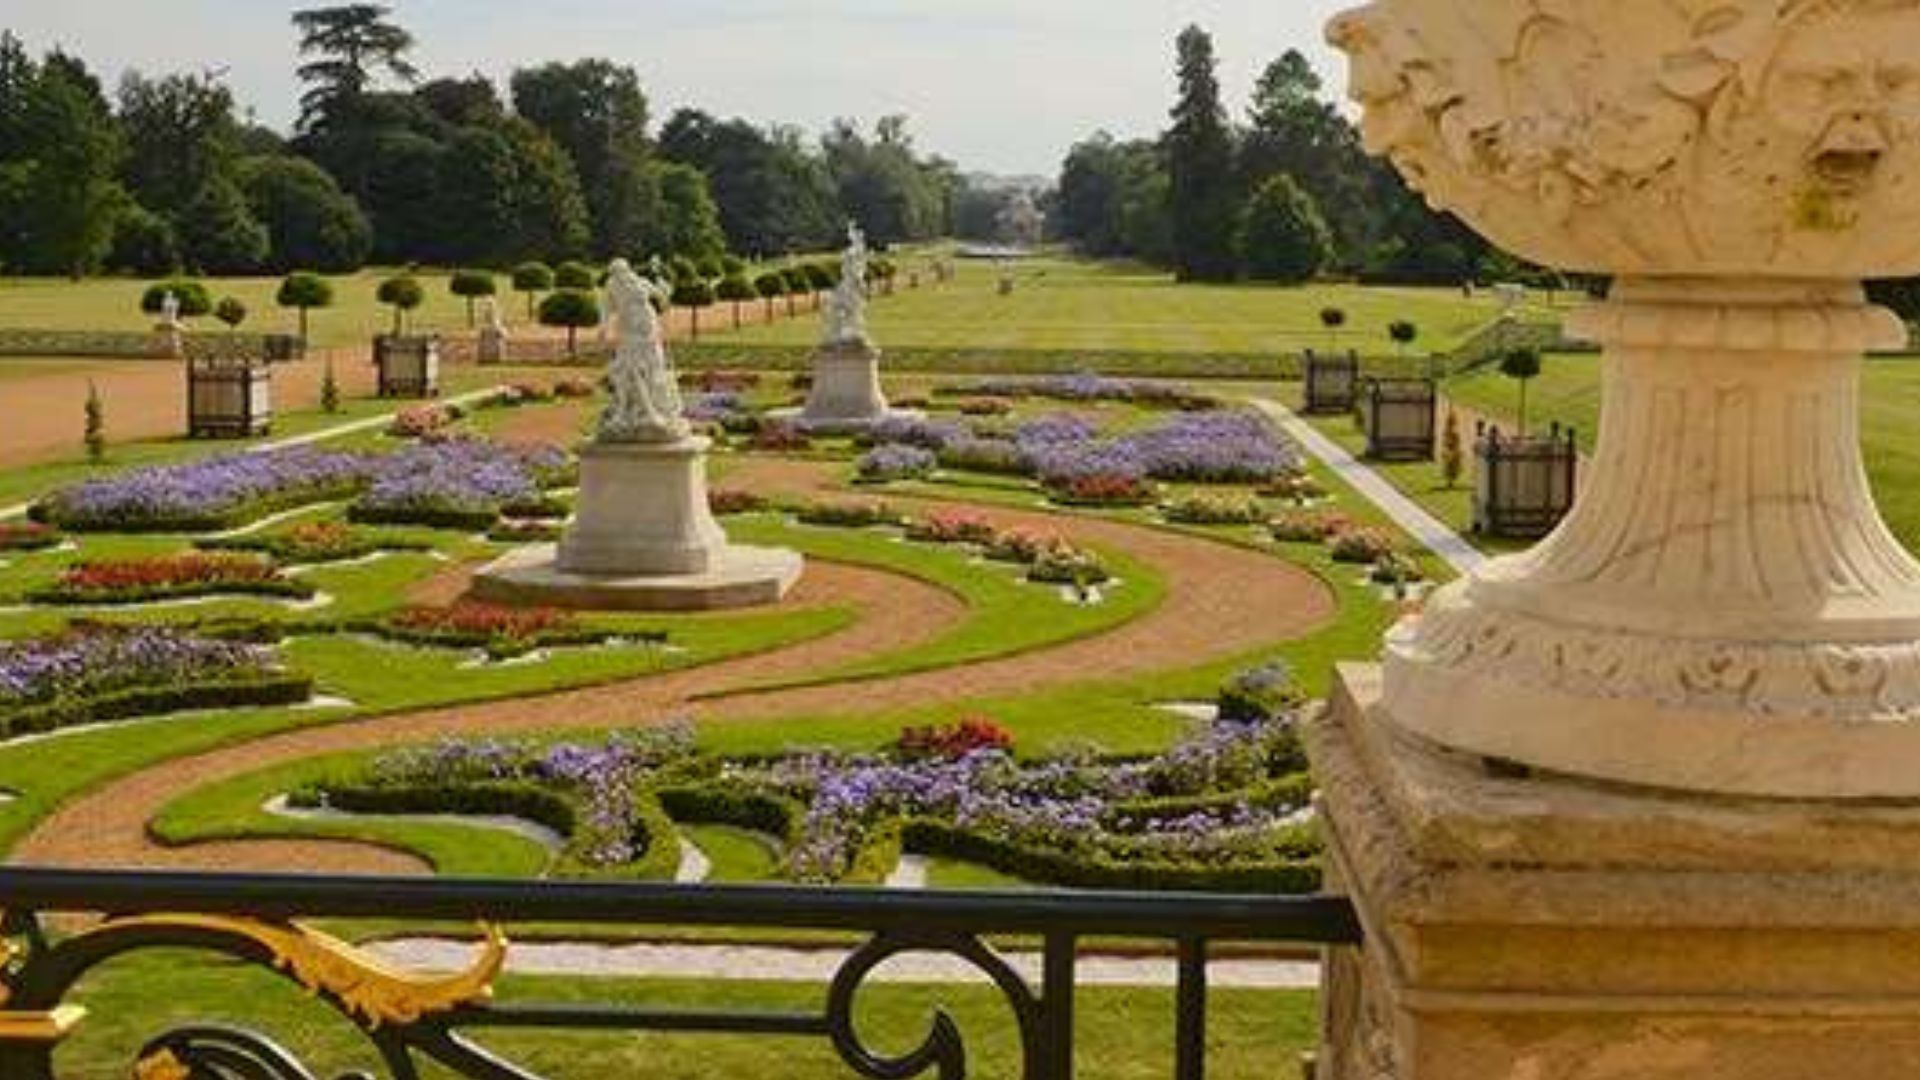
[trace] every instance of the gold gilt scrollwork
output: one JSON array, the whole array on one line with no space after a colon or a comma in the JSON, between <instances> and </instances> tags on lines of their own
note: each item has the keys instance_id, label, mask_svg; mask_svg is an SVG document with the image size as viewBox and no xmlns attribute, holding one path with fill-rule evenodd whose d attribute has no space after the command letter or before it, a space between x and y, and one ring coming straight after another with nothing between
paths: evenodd
<instances>
[{"instance_id":1,"label":"gold gilt scrollwork","mask_svg":"<svg viewBox=\"0 0 1920 1080\"><path fill-rule=\"evenodd\" d=\"M190 1080L191 1070L177 1058L171 1050L161 1049L155 1053L139 1060L134 1067L134 1080Z\"/></svg>"},{"instance_id":2,"label":"gold gilt scrollwork","mask_svg":"<svg viewBox=\"0 0 1920 1080\"><path fill-rule=\"evenodd\" d=\"M15 960L21 955L21 951L11 938L0 935L0 976L4 976ZM2 977L0 979L0 1008L4 1008L11 996L11 989ZM7 912L0 908L0 924L4 924Z\"/></svg>"},{"instance_id":3,"label":"gold gilt scrollwork","mask_svg":"<svg viewBox=\"0 0 1920 1080\"><path fill-rule=\"evenodd\" d=\"M509 941L497 926L483 926L486 937L482 954L468 971L448 977L425 977L392 968L347 942L296 924L270 923L252 919L188 915L162 915L112 920L98 932L135 928L200 930L256 943L271 952L273 967L287 973L309 992L333 994L349 1014L362 1020L371 1028L416 1023L420 1018L491 999L493 982L504 966Z\"/></svg>"}]
</instances>

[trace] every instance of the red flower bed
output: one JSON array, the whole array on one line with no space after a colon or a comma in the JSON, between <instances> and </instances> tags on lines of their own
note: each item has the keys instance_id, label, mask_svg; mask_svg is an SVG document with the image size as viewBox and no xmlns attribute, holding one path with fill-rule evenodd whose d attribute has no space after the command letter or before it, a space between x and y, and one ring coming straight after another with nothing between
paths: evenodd
<instances>
[{"instance_id":1,"label":"red flower bed","mask_svg":"<svg viewBox=\"0 0 1920 1080\"><path fill-rule=\"evenodd\" d=\"M1074 504L1104 506L1139 506L1157 501L1157 492L1151 481L1135 477L1115 474L1096 474L1065 479L1050 485L1049 490L1056 500Z\"/></svg>"},{"instance_id":2,"label":"red flower bed","mask_svg":"<svg viewBox=\"0 0 1920 1080\"><path fill-rule=\"evenodd\" d=\"M991 750L1011 752L1014 746L1014 736L998 723L983 717L973 717L948 725L904 728L894 748L903 757L914 760L934 759L957 760L976 752Z\"/></svg>"},{"instance_id":3,"label":"red flower bed","mask_svg":"<svg viewBox=\"0 0 1920 1080\"><path fill-rule=\"evenodd\" d=\"M995 540L998 532L991 522L980 515L957 511L941 511L912 523L908 529L909 537L919 541L944 544L972 543L989 544Z\"/></svg>"},{"instance_id":4,"label":"red flower bed","mask_svg":"<svg viewBox=\"0 0 1920 1080\"><path fill-rule=\"evenodd\" d=\"M64 536L59 530L51 526L35 522L0 522L0 551L33 551L53 547L63 542Z\"/></svg>"},{"instance_id":5,"label":"red flower bed","mask_svg":"<svg viewBox=\"0 0 1920 1080\"><path fill-rule=\"evenodd\" d=\"M531 639L550 632L571 630L577 627L577 620L567 613L551 608L515 608L464 601L447 608L422 607L406 609L392 616L392 624L399 629L426 633L513 639Z\"/></svg>"},{"instance_id":6,"label":"red flower bed","mask_svg":"<svg viewBox=\"0 0 1920 1080\"><path fill-rule=\"evenodd\" d=\"M314 595L312 587L284 576L272 561L248 554L195 553L146 559L79 564L66 570L53 588L33 596L42 602L135 602L227 593L258 594L303 597Z\"/></svg>"}]
</instances>

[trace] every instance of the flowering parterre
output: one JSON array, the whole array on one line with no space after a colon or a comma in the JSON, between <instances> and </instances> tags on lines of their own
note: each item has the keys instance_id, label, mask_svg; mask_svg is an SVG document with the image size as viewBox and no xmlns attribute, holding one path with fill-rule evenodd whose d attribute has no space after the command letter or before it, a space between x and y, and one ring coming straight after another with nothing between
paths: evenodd
<instances>
[{"instance_id":1,"label":"flowering parterre","mask_svg":"<svg viewBox=\"0 0 1920 1080\"><path fill-rule=\"evenodd\" d=\"M572 614L551 608L518 608L463 601L450 607L412 607L390 614L370 627L377 633L400 641L437 647L485 649L493 659L511 659L542 648L603 643L615 634L589 626Z\"/></svg>"},{"instance_id":2,"label":"flowering parterre","mask_svg":"<svg viewBox=\"0 0 1920 1080\"><path fill-rule=\"evenodd\" d=\"M996 527L982 515L966 511L948 510L933 513L924 518L911 521L907 527L908 538L921 542L941 544L991 544L999 533Z\"/></svg>"},{"instance_id":3,"label":"flowering parterre","mask_svg":"<svg viewBox=\"0 0 1920 1080\"><path fill-rule=\"evenodd\" d=\"M855 463L857 478L863 483L882 483L927 477L937 470L938 462L933 451L913 445L890 443L867 450Z\"/></svg>"},{"instance_id":4,"label":"flowering parterre","mask_svg":"<svg viewBox=\"0 0 1920 1080\"><path fill-rule=\"evenodd\" d=\"M351 507L350 516L360 522L485 529L491 526L503 510L515 507L540 508L542 489L568 482L573 471L567 454L551 446L510 446L477 439L457 439L442 443L416 446L385 457L371 486Z\"/></svg>"},{"instance_id":5,"label":"flowering parterre","mask_svg":"<svg viewBox=\"0 0 1920 1080\"><path fill-rule=\"evenodd\" d=\"M1197 496L1177 500L1164 509L1165 518L1172 523L1195 525L1234 525L1257 524L1267 521L1267 511L1259 501L1254 499L1226 499L1208 496Z\"/></svg>"},{"instance_id":6,"label":"flowering parterre","mask_svg":"<svg viewBox=\"0 0 1920 1080\"><path fill-rule=\"evenodd\" d=\"M940 394L990 398L1034 398L1072 402L1091 402L1108 401L1130 403L1141 406L1198 411L1218 407L1215 399L1189 392L1176 385L1139 380L1107 378L1090 372L1033 379L991 379L937 390Z\"/></svg>"},{"instance_id":7,"label":"flowering parterre","mask_svg":"<svg viewBox=\"0 0 1920 1080\"><path fill-rule=\"evenodd\" d=\"M388 426L387 433L394 438L409 439L420 439L445 431L465 416L458 406L434 403L430 403L407 408L399 412Z\"/></svg>"},{"instance_id":8,"label":"flowering parterre","mask_svg":"<svg viewBox=\"0 0 1920 1080\"><path fill-rule=\"evenodd\" d=\"M795 518L799 523L819 527L864 528L878 526L896 526L902 524L903 516L882 502L817 502L802 505L795 509Z\"/></svg>"},{"instance_id":9,"label":"flowering parterre","mask_svg":"<svg viewBox=\"0 0 1920 1080\"><path fill-rule=\"evenodd\" d=\"M282 530L253 535L200 540L196 545L204 550L254 552L264 554L283 564L302 565L353 560L388 551L423 551L432 547L425 542L383 531L365 529L339 522L326 521L305 523Z\"/></svg>"},{"instance_id":10,"label":"flowering parterre","mask_svg":"<svg viewBox=\"0 0 1920 1080\"><path fill-rule=\"evenodd\" d=\"M22 552L39 551L58 546L66 540L60 529L42 523L30 521L14 522L0 522L0 552Z\"/></svg>"},{"instance_id":11,"label":"flowering parterre","mask_svg":"<svg viewBox=\"0 0 1920 1080\"><path fill-rule=\"evenodd\" d=\"M356 790L423 788L470 807L474 786L532 782L569 794L582 808L573 847L589 865L611 867L646 856L635 843L637 809L665 792L704 795L702 821L740 815L739 825L780 833L789 841L785 872L796 880L829 882L891 869L874 865L904 833L909 847L958 850L1036 880L1108 885L1156 882L1172 887L1244 887L1250 879L1297 891L1315 887L1314 839L1300 819L1310 792L1302 753L1287 718L1203 726L1158 758L1109 762L1084 754L1024 764L1011 756L1012 734L984 717L906 731L887 756L793 753L774 760L730 761L701 758L684 728L617 737L608 743L548 748L492 742L446 745L384 757L359 785L334 788L344 804ZM769 812L790 820L770 825Z\"/></svg>"},{"instance_id":12,"label":"flowering parterre","mask_svg":"<svg viewBox=\"0 0 1920 1080\"><path fill-rule=\"evenodd\" d=\"M131 560L79 563L66 569L52 586L31 593L34 602L58 604L126 604L220 595L254 595L308 599L316 593L312 585L285 576L271 560L247 553L193 553Z\"/></svg>"},{"instance_id":13,"label":"flowering parterre","mask_svg":"<svg viewBox=\"0 0 1920 1080\"><path fill-rule=\"evenodd\" d=\"M68 724L219 705L266 704L303 700L311 691L310 681L286 672L267 648L199 637L171 628L79 625L58 634L0 644L0 736L47 730Z\"/></svg>"},{"instance_id":14,"label":"flowering parterre","mask_svg":"<svg viewBox=\"0 0 1920 1080\"><path fill-rule=\"evenodd\" d=\"M243 453L222 455L186 464L143 468L61 490L34 508L37 519L69 530L129 532L213 530L243 524L279 510L324 500L348 497L373 480L381 459L370 455L328 452L302 447L263 453Z\"/></svg>"}]
</instances>

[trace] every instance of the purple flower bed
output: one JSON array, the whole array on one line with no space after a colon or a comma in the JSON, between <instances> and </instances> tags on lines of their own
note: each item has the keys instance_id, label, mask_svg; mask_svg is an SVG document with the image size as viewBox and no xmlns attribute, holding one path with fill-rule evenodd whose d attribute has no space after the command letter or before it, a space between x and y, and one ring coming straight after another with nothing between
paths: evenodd
<instances>
[{"instance_id":1,"label":"purple flower bed","mask_svg":"<svg viewBox=\"0 0 1920 1080\"><path fill-rule=\"evenodd\" d=\"M1199 410L1217 407L1215 399L1189 392L1176 385L1137 380L1108 378L1089 371L1034 379L995 378L942 389L943 394L995 398L1037 398L1074 402L1116 401L1148 406Z\"/></svg>"},{"instance_id":2,"label":"purple flower bed","mask_svg":"<svg viewBox=\"0 0 1920 1080\"><path fill-rule=\"evenodd\" d=\"M901 444L885 444L868 451L856 461L856 471L861 482L880 483L924 477L934 472L939 463L933 451L916 446Z\"/></svg>"},{"instance_id":3,"label":"purple flower bed","mask_svg":"<svg viewBox=\"0 0 1920 1080\"><path fill-rule=\"evenodd\" d=\"M869 446L902 445L937 451L955 442L971 437L971 430L966 424L950 420L931 420L899 415L891 415L871 425L859 438L862 443Z\"/></svg>"},{"instance_id":4,"label":"purple flower bed","mask_svg":"<svg viewBox=\"0 0 1920 1080\"><path fill-rule=\"evenodd\" d=\"M194 531L227 527L304 503L348 496L371 480L380 459L364 454L329 452L304 447L263 453L226 454L187 464L135 469L110 478L89 481L54 494L34 509L37 517L72 531Z\"/></svg>"},{"instance_id":5,"label":"purple flower bed","mask_svg":"<svg viewBox=\"0 0 1920 1080\"><path fill-rule=\"evenodd\" d=\"M90 481L54 494L34 509L37 517L70 530L130 532L201 531L232 527L312 502L362 495L357 505L370 511L364 520L414 521L402 511L433 507L477 513L537 495L541 488L565 481L571 468L568 455L554 447L512 447L474 439L458 439L418 445L387 455L322 451L304 447L260 453L229 454L180 465L136 469L110 478Z\"/></svg>"},{"instance_id":6,"label":"purple flower bed","mask_svg":"<svg viewBox=\"0 0 1920 1080\"><path fill-rule=\"evenodd\" d=\"M1156 480L1195 482L1265 482L1276 475L1299 468L1302 463L1298 450L1259 415L1243 411L1182 414L1171 418L1149 430L1125 437L1120 444L1137 453L1149 476Z\"/></svg>"},{"instance_id":7,"label":"purple flower bed","mask_svg":"<svg viewBox=\"0 0 1920 1080\"><path fill-rule=\"evenodd\" d=\"M167 627L81 627L45 637L0 643L0 736L96 719L112 719L182 708L281 702L304 699L310 687L306 680L285 673L270 650L258 646L203 638Z\"/></svg>"},{"instance_id":8,"label":"purple flower bed","mask_svg":"<svg viewBox=\"0 0 1920 1080\"><path fill-rule=\"evenodd\" d=\"M384 458L372 484L350 510L356 521L487 528L508 507L538 503L542 489L565 481L569 471L567 455L555 448L506 446L479 440L457 440L413 447Z\"/></svg>"},{"instance_id":9,"label":"purple flower bed","mask_svg":"<svg viewBox=\"0 0 1920 1080\"><path fill-rule=\"evenodd\" d=\"M703 392L685 405L684 414L690 421L701 422L722 423L747 413L749 409L741 394L729 391Z\"/></svg>"}]
</instances>

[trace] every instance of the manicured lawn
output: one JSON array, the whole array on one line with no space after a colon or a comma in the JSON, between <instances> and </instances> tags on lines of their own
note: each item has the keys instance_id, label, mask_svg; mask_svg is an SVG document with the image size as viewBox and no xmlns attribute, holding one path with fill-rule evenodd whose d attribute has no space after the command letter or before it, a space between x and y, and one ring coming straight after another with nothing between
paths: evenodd
<instances>
[{"instance_id":1,"label":"manicured lawn","mask_svg":"<svg viewBox=\"0 0 1920 1080\"><path fill-rule=\"evenodd\" d=\"M1860 406L1866 464L1880 507L1894 531L1910 549L1920 549L1920 361L1912 357L1869 358L1864 367ZM1555 421L1573 426L1583 447L1591 451L1598 433L1601 397L1599 357L1591 355L1551 355L1529 389L1529 423L1539 429ZM1466 406L1493 417L1512 418L1518 406L1514 384L1494 371L1482 371L1450 381L1444 390Z\"/></svg>"},{"instance_id":2,"label":"manicured lawn","mask_svg":"<svg viewBox=\"0 0 1920 1080\"><path fill-rule=\"evenodd\" d=\"M1385 328L1394 319L1410 319L1422 328L1421 350L1448 350L1497 314L1491 296L1468 301L1457 290L1336 286L1287 288L1253 285L1177 286L1168 275L1148 270L1046 258L1019 265L1017 290L1011 298L997 295L997 272L989 265L960 262L958 278L950 285L913 291L900 287L894 296L877 300L869 313L873 334L883 347L912 350L949 349L1053 352L1274 355L1335 344L1318 321L1321 308L1334 305L1347 310L1350 322L1337 341L1373 355L1394 352ZM743 329L734 340L744 344L812 345L819 330L805 319Z\"/></svg>"},{"instance_id":3,"label":"manicured lawn","mask_svg":"<svg viewBox=\"0 0 1920 1080\"><path fill-rule=\"evenodd\" d=\"M125 1080L142 1044L161 1032L189 1022L220 1021L265 1032L286 1044L319 1076L337 1076L358 1068L384 1076L373 1050L351 1025L288 984L255 968L175 952L130 957L102 969L77 998L92 1014L56 1058L61 1080ZM540 1075L566 1080L632 1077L667 1080L755 1077L784 1080L842 1080L850 1074L822 1038L573 1034L503 1031L475 1033L487 1046ZM1018 1044L1002 997L989 987L873 984L861 995L856 1018L869 1047L898 1053L924 1040L934 1008L947 1007L967 1039L969 1076L994 1078L1018 1076ZM1296 1073L1298 1056L1311 1047L1317 1020L1314 994L1303 992L1216 990L1209 1001L1209 1075L1220 1080L1262 1080ZM1173 994L1169 989L1086 987L1077 991L1077 1075L1105 1080L1156 1080L1172 1074ZM825 996L824 987L793 983L507 977L498 986L500 1001L820 1012Z\"/></svg>"}]
</instances>

